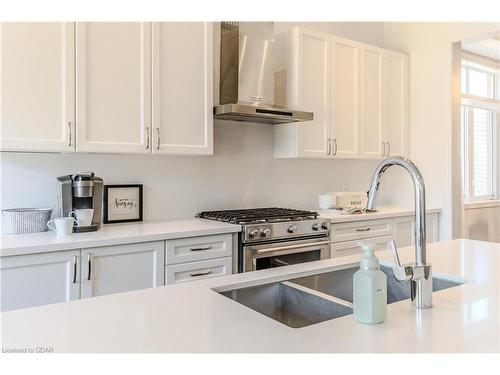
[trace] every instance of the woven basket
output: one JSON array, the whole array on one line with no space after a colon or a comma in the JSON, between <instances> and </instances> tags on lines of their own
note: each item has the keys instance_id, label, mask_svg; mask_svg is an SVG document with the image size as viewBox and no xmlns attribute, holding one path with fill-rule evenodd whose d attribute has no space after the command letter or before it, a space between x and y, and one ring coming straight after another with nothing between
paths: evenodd
<instances>
[{"instance_id":1,"label":"woven basket","mask_svg":"<svg viewBox=\"0 0 500 375\"><path fill-rule=\"evenodd\" d=\"M52 212L52 208L22 208L18 209L6 209L2 210L3 221L3 232L6 234L13 234L26 233L43 232L48 230L47 223L50 219Z\"/></svg>"}]
</instances>

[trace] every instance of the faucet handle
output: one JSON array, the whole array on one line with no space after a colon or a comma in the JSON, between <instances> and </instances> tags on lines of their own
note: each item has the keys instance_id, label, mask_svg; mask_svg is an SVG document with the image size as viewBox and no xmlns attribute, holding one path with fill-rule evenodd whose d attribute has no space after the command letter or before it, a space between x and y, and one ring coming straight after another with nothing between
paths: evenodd
<instances>
[{"instance_id":1,"label":"faucet handle","mask_svg":"<svg viewBox=\"0 0 500 375\"><path fill-rule=\"evenodd\" d=\"M392 268L394 276L398 281L407 281L412 279L413 275L413 270L411 266L402 266L400 262L399 256L395 241L391 240L388 244L390 250L395 264L395 267Z\"/></svg>"}]
</instances>

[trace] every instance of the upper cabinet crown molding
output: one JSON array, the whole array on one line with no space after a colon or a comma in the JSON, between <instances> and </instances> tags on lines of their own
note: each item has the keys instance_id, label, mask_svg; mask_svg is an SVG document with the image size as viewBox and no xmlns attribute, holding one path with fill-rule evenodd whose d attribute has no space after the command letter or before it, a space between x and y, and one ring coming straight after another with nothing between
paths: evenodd
<instances>
[{"instance_id":1,"label":"upper cabinet crown molding","mask_svg":"<svg viewBox=\"0 0 500 375\"><path fill-rule=\"evenodd\" d=\"M1 22L0 30L0 99L1 151L20 151L71 152L75 147L75 125L74 102L75 75L74 66L74 23L41 22L37 23L15 22Z\"/></svg>"},{"instance_id":2,"label":"upper cabinet crown molding","mask_svg":"<svg viewBox=\"0 0 500 375\"><path fill-rule=\"evenodd\" d=\"M321 158L378 159L395 155L405 155L408 145L408 56L325 33L294 27L276 37L277 54L280 58L277 62L276 71L285 70L287 74L287 105L291 107L302 107L314 113L314 120L308 122L276 125L274 130L275 158L302 158L306 157Z\"/></svg>"}]
</instances>

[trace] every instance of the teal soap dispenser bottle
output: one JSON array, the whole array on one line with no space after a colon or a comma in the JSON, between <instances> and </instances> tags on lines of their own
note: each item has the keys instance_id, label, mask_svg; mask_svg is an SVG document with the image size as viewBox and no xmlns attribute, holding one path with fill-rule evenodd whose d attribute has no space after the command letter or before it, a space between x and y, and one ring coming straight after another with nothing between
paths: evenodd
<instances>
[{"instance_id":1,"label":"teal soap dispenser bottle","mask_svg":"<svg viewBox=\"0 0 500 375\"><path fill-rule=\"evenodd\" d=\"M371 324L381 323L386 319L387 301L387 280L386 276L380 269L379 261L375 254L375 245L370 243L365 243L361 242L359 243L364 253L360 263L360 269L353 275L353 304L354 316L356 320L362 323Z\"/></svg>"}]
</instances>

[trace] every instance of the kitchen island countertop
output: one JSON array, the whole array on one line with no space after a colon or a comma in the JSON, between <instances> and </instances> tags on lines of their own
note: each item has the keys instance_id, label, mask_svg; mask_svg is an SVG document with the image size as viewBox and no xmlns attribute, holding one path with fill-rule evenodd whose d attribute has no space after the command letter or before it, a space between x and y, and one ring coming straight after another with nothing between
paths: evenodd
<instances>
[{"instance_id":1,"label":"kitchen island countertop","mask_svg":"<svg viewBox=\"0 0 500 375\"><path fill-rule=\"evenodd\" d=\"M387 320L383 324L367 325L356 323L351 315L301 328L290 328L217 293L212 289L232 286L249 286L342 268L359 261L359 256L352 256L203 280L187 283L87 299L2 313L2 349L52 347L55 352L500 352L500 244L468 240L452 240L428 245L427 261L432 264L434 275L464 282L465 284L434 293L434 308L425 310L416 310L407 299L388 306ZM414 248L399 249L402 262L413 262ZM386 250L378 253L384 264L390 262L390 255Z\"/></svg>"}]
</instances>

